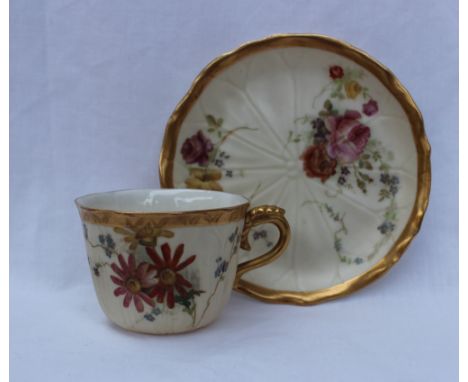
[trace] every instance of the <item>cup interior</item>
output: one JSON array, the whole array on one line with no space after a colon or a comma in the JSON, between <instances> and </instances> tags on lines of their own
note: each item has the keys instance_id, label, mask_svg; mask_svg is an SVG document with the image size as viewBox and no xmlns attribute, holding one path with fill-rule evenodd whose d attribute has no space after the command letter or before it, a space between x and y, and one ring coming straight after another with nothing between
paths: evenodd
<instances>
[{"instance_id":1,"label":"cup interior","mask_svg":"<svg viewBox=\"0 0 468 382\"><path fill-rule=\"evenodd\" d=\"M162 190L146 189L141 189L137 190L125 190L91 194L80 197L76 199L76 203L79 207L102 210L108 210L127 213L153 213L182 212L228 208L234 207L248 203L247 199L240 195L214 191L185 189L166 189Z\"/></svg>"}]
</instances>

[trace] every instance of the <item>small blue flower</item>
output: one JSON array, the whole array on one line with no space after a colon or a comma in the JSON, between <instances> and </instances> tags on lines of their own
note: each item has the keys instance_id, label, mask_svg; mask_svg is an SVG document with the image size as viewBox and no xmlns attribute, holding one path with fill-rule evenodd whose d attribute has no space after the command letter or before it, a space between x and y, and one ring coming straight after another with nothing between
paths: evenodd
<instances>
[{"instance_id":1,"label":"small blue flower","mask_svg":"<svg viewBox=\"0 0 468 382\"><path fill-rule=\"evenodd\" d=\"M354 259L354 263L358 265L363 263L363 259L359 257L358 257Z\"/></svg>"},{"instance_id":2,"label":"small blue flower","mask_svg":"<svg viewBox=\"0 0 468 382\"><path fill-rule=\"evenodd\" d=\"M226 170L226 176L232 178L233 176L233 171L231 170Z\"/></svg>"},{"instance_id":3,"label":"small blue flower","mask_svg":"<svg viewBox=\"0 0 468 382\"><path fill-rule=\"evenodd\" d=\"M267 237L267 233L266 230L262 230L258 231L254 231L253 238L255 240L257 240L261 238L265 238Z\"/></svg>"},{"instance_id":4,"label":"small blue flower","mask_svg":"<svg viewBox=\"0 0 468 382\"><path fill-rule=\"evenodd\" d=\"M394 185L398 185L400 182L399 178L396 176L392 176L390 180L390 184Z\"/></svg>"},{"instance_id":5,"label":"small blue flower","mask_svg":"<svg viewBox=\"0 0 468 382\"><path fill-rule=\"evenodd\" d=\"M222 263L222 267L221 269L224 274L228 269L229 263L230 262L225 261Z\"/></svg>"},{"instance_id":6,"label":"small blue flower","mask_svg":"<svg viewBox=\"0 0 468 382\"><path fill-rule=\"evenodd\" d=\"M228 270L229 262L228 262L224 260L220 262L218 261L218 265L216 269L214 274L216 279L222 275Z\"/></svg>"},{"instance_id":7,"label":"small blue flower","mask_svg":"<svg viewBox=\"0 0 468 382\"><path fill-rule=\"evenodd\" d=\"M390 193L395 196L397 193L399 189L397 185L393 184L390 187Z\"/></svg>"},{"instance_id":8,"label":"small blue flower","mask_svg":"<svg viewBox=\"0 0 468 382\"><path fill-rule=\"evenodd\" d=\"M105 243L105 236L102 234L101 233L98 237L98 239L101 245L104 245Z\"/></svg>"},{"instance_id":9,"label":"small blue flower","mask_svg":"<svg viewBox=\"0 0 468 382\"><path fill-rule=\"evenodd\" d=\"M342 185L346 184L346 178L342 176L341 175L338 179L338 184Z\"/></svg>"},{"instance_id":10,"label":"small blue flower","mask_svg":"<svg viewBox=\"0 0 468 382\"><path fill-rule=\"evenodd\" d=\"M153 315L151 314L146 314L145 313L144 318L147 320L151 322L153 322L155 319Z\"/></svg>"},{"instance_id":11,"label":"small blue flower","mask_svg":"<svg viewBox=\"0 0 468 382\"><path fill-rule=\"evenodd\" d=\"M380 176L380 182L382 182L384 184L389 184L391 180L390 175L387 173L382 173Z\"/></svg>"},{"instance_id":12,"label":"small blue flower","mask_svg":"<svg viewBox=\"0 0 468 382\"><path fill-rule=\"evenodd\" d=\"M341 168L341 174L345 176L350 174L350 171L348 167L344 166L342 167Z\"/></svg>"},{"instance_id":13,"label":"small blue flower","mask_svg":"<svg viewBox=\"0 0 468 382\"><path fill-rule=\"evenodd\" d=\"M214 166L221 167L224 165L224 161L220 159L216 159L214 163L216 165Z\"/></svg>"},{"instance_id":14,"label":"small blue flower","mask_svg":"<svg viewBox=\"0 0 468 382\"><path fill-rule=\"evenodd\" d=\"M377 228L382 234L386 234L391 232L394 230L395 226L392 222L386 221L385 222L378 226Z\"/></svg>"},{"instance_id":15,"label":"small blue flower","mask_svg":"<svg viewBox=\"0 0 468 382\"><path fill-rule=\"evenodd\" d=\"M115 249L115 243L111 235L109 234L107 234L105 238L107 246L110 248Z\"/></svg>"}]
</instances>

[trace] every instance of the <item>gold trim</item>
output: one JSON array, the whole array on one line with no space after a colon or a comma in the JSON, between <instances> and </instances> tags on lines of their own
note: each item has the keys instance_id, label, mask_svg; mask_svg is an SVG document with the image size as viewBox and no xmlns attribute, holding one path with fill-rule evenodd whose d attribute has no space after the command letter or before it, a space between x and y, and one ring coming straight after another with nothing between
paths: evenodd
<instances>
[{"instance_id":1,"label":"gold trim","mask_svg":"<svg viewBox=\"0 0 468 382\"><path fill-rule=\"evenodd\" d=\"M241 237L240 248L247 251L251 250L248 236L253 227L264 224L274 224L277 228L279 232L279 237L277 243L267 252L253 259L238 264L237 271L234 283L234 288L238 289L239 283L242 283L241 277L247 272L259 267L269 264L283 254L286 250L291 237L291 232L289 224L285 217L285 210L276 206L264 205L253 208L247 213L243 230Z\"/></svg>"},{"instance_id":2,"label":"gold trim","mask_svg":"<svg viewBox=\"0 0 468 382\"><path fill-rule=\"evenodd\" d=\"M323 35L293 34L283 34L268 37L264 39L247 43L235 50L220 56L207 65L197 77L188 92L176 107L167 124L164 136L159 165L160 175L160 183L163 188L173 188L173 167L178 135L184 120L193 105L210 81L220 72L245 56L267 49L283 47L306 47L320 49L338 54L352 60L366 69L377 77L380 81L398 101L403 108L410 122L418 155L418 188L413 210L403 231L387 255L368 271L343 283L327 288L310 292L300 292L270 289L242 280L239 284L237 289L242 292L265 301L279 303L289 303L301 305L315 304L349 294L361 288L380 277L386 272L398 261L409 244L419 230L428 204L431 183L430 146L425 134L422 116L412 97L390 70L364 52L349 44Z\"/></svg>"},{"instance_id":3,"label":"gold trim","mask_svg":"<svg viewBox=\"0 0 468 382\"><path fill-rule=\"evenodd\" d=\"M245 203L234 207L216 209L178 212L144 213L128 213L116 211L95 209L83 207L78 205L79 212L82 220L88 223L112 227L130 228L136 225L143 225L148 222L157 227L170 228L200 226L220 225L241 220L245 218L249 204Z\"/></svg>"}]
</instances>

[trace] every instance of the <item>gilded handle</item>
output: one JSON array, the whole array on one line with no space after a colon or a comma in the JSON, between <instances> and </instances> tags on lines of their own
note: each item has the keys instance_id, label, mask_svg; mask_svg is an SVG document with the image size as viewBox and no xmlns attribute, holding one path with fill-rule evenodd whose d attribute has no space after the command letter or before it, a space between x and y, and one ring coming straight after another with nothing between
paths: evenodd
<instances>
[{"instance_id":1,"label":"gilded handle","mask_svg":"<svg viewBox=\"0 0 468 382\"><path fill-rule=\"evenodd\" d=\"M279 229L279 239L272 249L266 253L253 259L246 261L238 265L234 288L238 287L241 278L245 273L254 269L265 265L273 261L281 255L287 247L290 239L290 227L284 215L284 209L274 206L265 205L250 209L247 213L241 239L240 247L245 250L249 251L251 248L248 239L248 235L251 229L255 226L263 224L273 224Z\"/></svg>"}]
</instances>

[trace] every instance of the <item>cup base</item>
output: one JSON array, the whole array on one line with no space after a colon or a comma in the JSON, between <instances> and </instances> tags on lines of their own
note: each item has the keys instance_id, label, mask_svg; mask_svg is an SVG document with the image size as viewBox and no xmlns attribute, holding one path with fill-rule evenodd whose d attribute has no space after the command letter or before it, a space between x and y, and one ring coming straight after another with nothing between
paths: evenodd
<instances>
[{"instance_id":1,"label":"cup base","mask_svg":"<svg viewBox=\"0 0 468 382\"><path fill-rule=\"evenodd\" d=\"M109 318L108 317L109 322L120 330L128 331L129 332L143 334L147 335L160 336L181 335L190 333L198 331L205 328L209 326L217 320L217 317L213 320L198 326L190 328L183 329L179 331L154 331L148 330L129 327L125 327L120 325Z\"/></svg>"}]
</instances>

